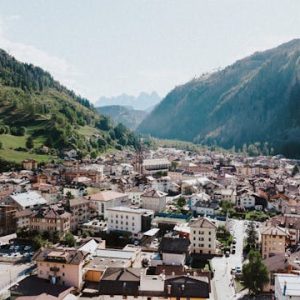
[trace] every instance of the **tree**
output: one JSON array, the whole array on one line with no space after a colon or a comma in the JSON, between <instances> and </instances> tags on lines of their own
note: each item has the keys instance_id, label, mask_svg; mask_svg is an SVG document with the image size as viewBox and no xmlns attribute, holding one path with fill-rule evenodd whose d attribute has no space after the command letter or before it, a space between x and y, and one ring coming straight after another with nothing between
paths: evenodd
<instances>
[{"instance_id":1,"label":"tree","mask_svg":"<svg viewBox=\"0 0 300 300\"><path fill-rule=\"evenodd\" d=\"M33 138L30 136L29 136L26 141L26 148L31 149L35 146L34 145Z\"/></svg>"},{"instance_id":2,"label":"tree","mask_svg":"<svg viewBox=\"0 0 300 300\"><path fill-rule=\"evenodd\" d=\"M225 200L220 202L220 206L222 210L221 214L225 215L229 214L229 215L234 212L233 206L234 206L232 202Z\"/></svg>"},{"instance_id":3,"label":"tree","mask_svg":"<svg viewBox=\"0 0 300 300\"><path fill-rule=\"evenodd\" d=\"M247 246L251 249L256 249L257 243L257 239L258 237L254 222L250 222L246 230L247 236L247 240L246 238L247 244Z\"/></svg>"},{"instance_id":4,"label":"tree","mask_svg":"<svg viewBox=\"0 0 300 300\"><path fill-rule=\"evenodd\" d=\"M293 177L299 173L299 169L298 165L296 165L293 167L292 174Z\"/></svg>"},{"instance_id":5,"label":"tree","mask_svg":"<svg viewBox=\"0 0 300 300\"><path fill-rule=\"evenodd\" d=\"M70 192L72 191L68 191L66 194L66 198L69 200L74 199L74 197L72 193Z\"/></svg>"},{"instance_id":6,"label":"tree","mask_svg":"<svg viewBox=\"0 0 300 300\"><path fill-rule=\"evenodd\" d=\"M185 206L186 205L186 201L184 197L180 197L177 201L177 205L181 208Z\"/></svg>"},{"instance_id":7,"label":"tree","mask_svg":"<svg viewBox=\"0 0 300 300\"><path fill-rule=\"evenodd\" d=\"M248 263L243 266L242 273L242 279L244 286L248 288L249 290L249 294L251 294L256 295L260 293L265 285L269 282L269 278L267 269L262 260L260 253L256 251L251 250L248 257L249 261Z\"/></svg>"},{"instance_id":8,"label":"tree","mask_svg":"<svg viewBox=\"0 0 300 300\"><path fill-rule=\"evenodd\" d=\"M76 242L75 238L72 233L68 232L67 232L64 238L64 244L69 245L67 246L71 247L75 246Z\"/></svg>"}]
</instances>

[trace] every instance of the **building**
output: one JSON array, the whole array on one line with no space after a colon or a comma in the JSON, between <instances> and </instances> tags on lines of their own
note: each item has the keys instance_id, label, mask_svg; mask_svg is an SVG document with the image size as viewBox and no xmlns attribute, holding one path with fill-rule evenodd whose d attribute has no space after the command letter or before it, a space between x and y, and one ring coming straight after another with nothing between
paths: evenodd
<instances>
[{"instance_id":1,"label":"building","mask_svg":"<svg viewBox=\"0 0 300 300\"><path fill-rule=\"evenodd\" d=\"M216 229L217 229L216 225L206 218L202 217L204 218L200 218L192 220L191 219L190 226L190 235L191 249L191 253L206 254L215 254L216 252Z\"/></svg>"},{"instance_id":2,"label":"building","mask_svg":"<svg viewBox=\"0 0 300 300\"><path fill-rule=\"evenodd\" d=\"M262 257L265 259L276 254L284 254L285 250L287 234L285 230L277 226L268 226L261 231Z\"/></svg>"},{"instance_id":3,"label":"building","mask_svg":"<svg viewBox=\"0 0 300 300\"><path fill-rule=\"evenodd\" d=\"M153 210L155 212L160 212L166 209L166 194L160 191L152 189L153 190L149 190L143 193L141 196L142 207L145 209Z\"/></svg>"},{"instance_id":4,"label":"building","mask_svg":"<svg viewBox=\"0 0 300 300\"><path fill-rule=\"evenodd\" d=\"M278 300L300 300L300 277L299 275L291 274L275 274L275 299Z\"/></svg>"},{"instance_id":5,"label":"building","mask_svg":"<svg viewBox=\"0 0 300 300\"><path fill-rule=\"evenodd\" d=\"M7 235L15 232L16 230L16 221L15 217L16 213L17 212L15 207L10 205L0 205L0 236L5 235Z\"/></svg>"},{"instance_id":6,"label":"building","mask_svg":"<svg viewBox=\"0 0 300 300\"><path fill-rule=\"evenodd\" d=\"M58 284L73 287L80 289L83 285L83 268L86 258L88 254L82 251L77 250L57 249L48 248L46 249L41 249L34 255L33 259L37 265L37 277L49 280L53 284Z\"/></svg>"},{"instance_id":7,"label":"building","mask_svg":"<svg viewBox=\"0 0 300 300\"><path fill-rule=\"evenodd\" d=\"M59 208L52 206L53 207L48 207L40 209L34 212L30 217L30 230L34 231L43 232L47 232L52 233L57 232L61 235L63 235L70 230L70 225L71 213L65 212L63 208Z\"/></svg>"},{"instance_id":8,"label":"building","mask_svg":"<svg viewBox=\"0 0 300 300\"><path fill-rule=\"evenodd\" d=\"M109 208L119 206L125 206L129 203L129 199L127 194L125 194L113 191L108 190L106 191L102 191L98 193L87 196L87 199L92 203L96 210L99 216L107 217L106 209Z\"/></svg>"},{"instance_id":9,"label":"building","mask_svg":"<svg viewBox=\"0 0 300 300\"><path fill-rule=\"evenodd\" d=\"M21 210L32 208L36 208L42 205L47 204L47 200L38 193L39 192L33 191L27 191L29 192L19 193L13 194L8 197L7 202L8 204L13 205L16 209Z\"/></svg>"},{"instance_id":10,"label":"building","mask_svg":"<svg viewBox=\"0 0 300 300\"><path fill-rule=\"evenodd\" d=\"M186 259L189 254L190 245L190 241L188 239L184 238L178 238L164 237L161 242L159 247L159 251L162 257L162 260L163 264L168 265L185 265Z\"/></svg>"},{"instance_id":11,"label":"building","mask_svg":"<svg viewBox=\"0 0 300 300\"><path fill-rule=\"evenodd\" d=\"M142 169L143 167L143 173L146 174L153 174L161 172L162 173L168 172L168 171L171 166L171 164L169 160L164 158L160 159L147 159L143 160Z\"/></svg>"},{"instance_id":12,"label":"building","mask_svg":"<svg viewBox=\"0 0 300 300\"><path fill-rule=\"evenodd\" d=\"M84 198L77 198L69 200L69 204L71 215L71 230L73 231L77 229L79 225L89 221L93 215L93 212L91 208L91 202Z\"/></svg>"},{"instance_id":13,"label":"building","mask_svg":"<svg viewBox=\"0 0 300 300\"><path fill-rule=\"evenodd\" d=\"M115 299L119 300L126 299L153 300L168 299L180 299L184 300L201 299L209 299L210 289L210 281L209 277L204 275L200 276L178 275L166 275L163 273L157 275L150 269L143 270L136 268L107 268L100 281L99 286L99 293L103 300Z\"/></svg>"},{"instance_id":14,"label":"building","mask_svg":"<svg viewBox=\"0 0 300 300\"><path fill-rule=\"evenodd\" d=\"M151 228L151 224L154 214L154 212L150 210L120 206L120 207L107 208L107 223L109 231L115 231L117 230L130 232L134 234L147 231Z\"/></svg>"},{"instance_id":15,"label":"building","mask_svg":"<svg viewBox=\"0 0 300 300\"><path fill-rule=\"evenodd\" d=\"M32 159L27 159L22 161L22 165L23 169L28 170L36 170L38 168L38 164L36 160Z\"/></svg>"}]
</instances>

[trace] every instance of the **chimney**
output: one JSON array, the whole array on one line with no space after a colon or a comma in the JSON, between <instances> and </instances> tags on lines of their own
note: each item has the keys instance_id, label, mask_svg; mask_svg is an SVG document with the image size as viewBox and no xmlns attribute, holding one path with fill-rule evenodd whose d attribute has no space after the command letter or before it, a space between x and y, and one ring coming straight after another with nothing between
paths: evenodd
<instances>
[{"instance_id":1,"label":"chimney","mask_svg":"<svg viewBox=\"0 0 300 300\"><path fill-rule=\"evenodd\" d=\"M287 283L288 282L284 281L283 294L284 297L286 294L287 287Z\"/></svg>"}]
</instances>

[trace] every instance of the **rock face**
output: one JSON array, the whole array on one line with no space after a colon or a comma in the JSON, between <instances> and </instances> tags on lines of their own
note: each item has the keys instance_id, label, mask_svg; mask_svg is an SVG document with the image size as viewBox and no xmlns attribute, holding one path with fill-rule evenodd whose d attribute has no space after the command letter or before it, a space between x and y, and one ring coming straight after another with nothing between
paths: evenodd
<instances>
[{"instance_id":1,"label":"rock face","mask_svg":"<svg viewBox=\"0 0 300 300\"><path fill-rule=\"evenodd\" d=\"M240 149L244 144L263 143L268 142L274 149L276 153L282 153L290 157L300 157L300 40L296 39L281 45L276 48L257 53L238 61L222 70L189 82L172 90L140 125L138 131L162 138L180 139L210 145L217 145L227 148L235 147Z\"/></svg>"}]
</instances>

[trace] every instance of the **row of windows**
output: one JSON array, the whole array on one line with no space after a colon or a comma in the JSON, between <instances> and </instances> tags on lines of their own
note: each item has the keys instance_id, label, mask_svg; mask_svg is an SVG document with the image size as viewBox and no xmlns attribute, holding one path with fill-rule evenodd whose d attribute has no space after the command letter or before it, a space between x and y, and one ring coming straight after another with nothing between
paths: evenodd
<instances>
[{"instance_id":1,"label":"row of windows","mask_svg":"<svg viewBox=\"0 0 300 300\"><path fill-rule=\"evenodd\" d=\"M202 236L201 239L199 236L198 240L200 241L204 241L205 240ZM196 241L196 237L194 237L193 240ZM211 238L208 238L208 241L211 241Z\"/></svg>"},{"instance_id":2,"label":"row of windows","mask_svg":"<svg viewBox=\"0 0 300 300\"><path fill-rule=\"evenodd\" d=\"M202 248L206 246L203 244L199 244L193 243L193 246L196 247L202 247ZM208 248L211 248L211 244L208 244Z\"/></svg>"},{"instance_id":3,"label":"row of windows","mask_svg":"<svg viewBox=\"0 0 300 300\"><path fill-rule=\"evenodd\" d=\"M120 221L120 223L122 226L125 222L125 225L129 225L129 223L127 222ZM116 220L115 223L118 224L119 224L118 220ZM133 221L132 226L135 226L135 224ZM114 223L114 220L111 220L111 223Z\"/></svg>"},{"instance_id":4,"label":"row of windows","mask_svg":"<svg viewBox=\"0 0 300 300\"><path fill-rule=\"evenodd\" d=\"M198 234L205 234L205 231L198 231ZM195 234L197 234L197 231L195 230L192 232ZM211 235L211 231L208 231L208 234Z\"/></svg>"}]
</instances>

